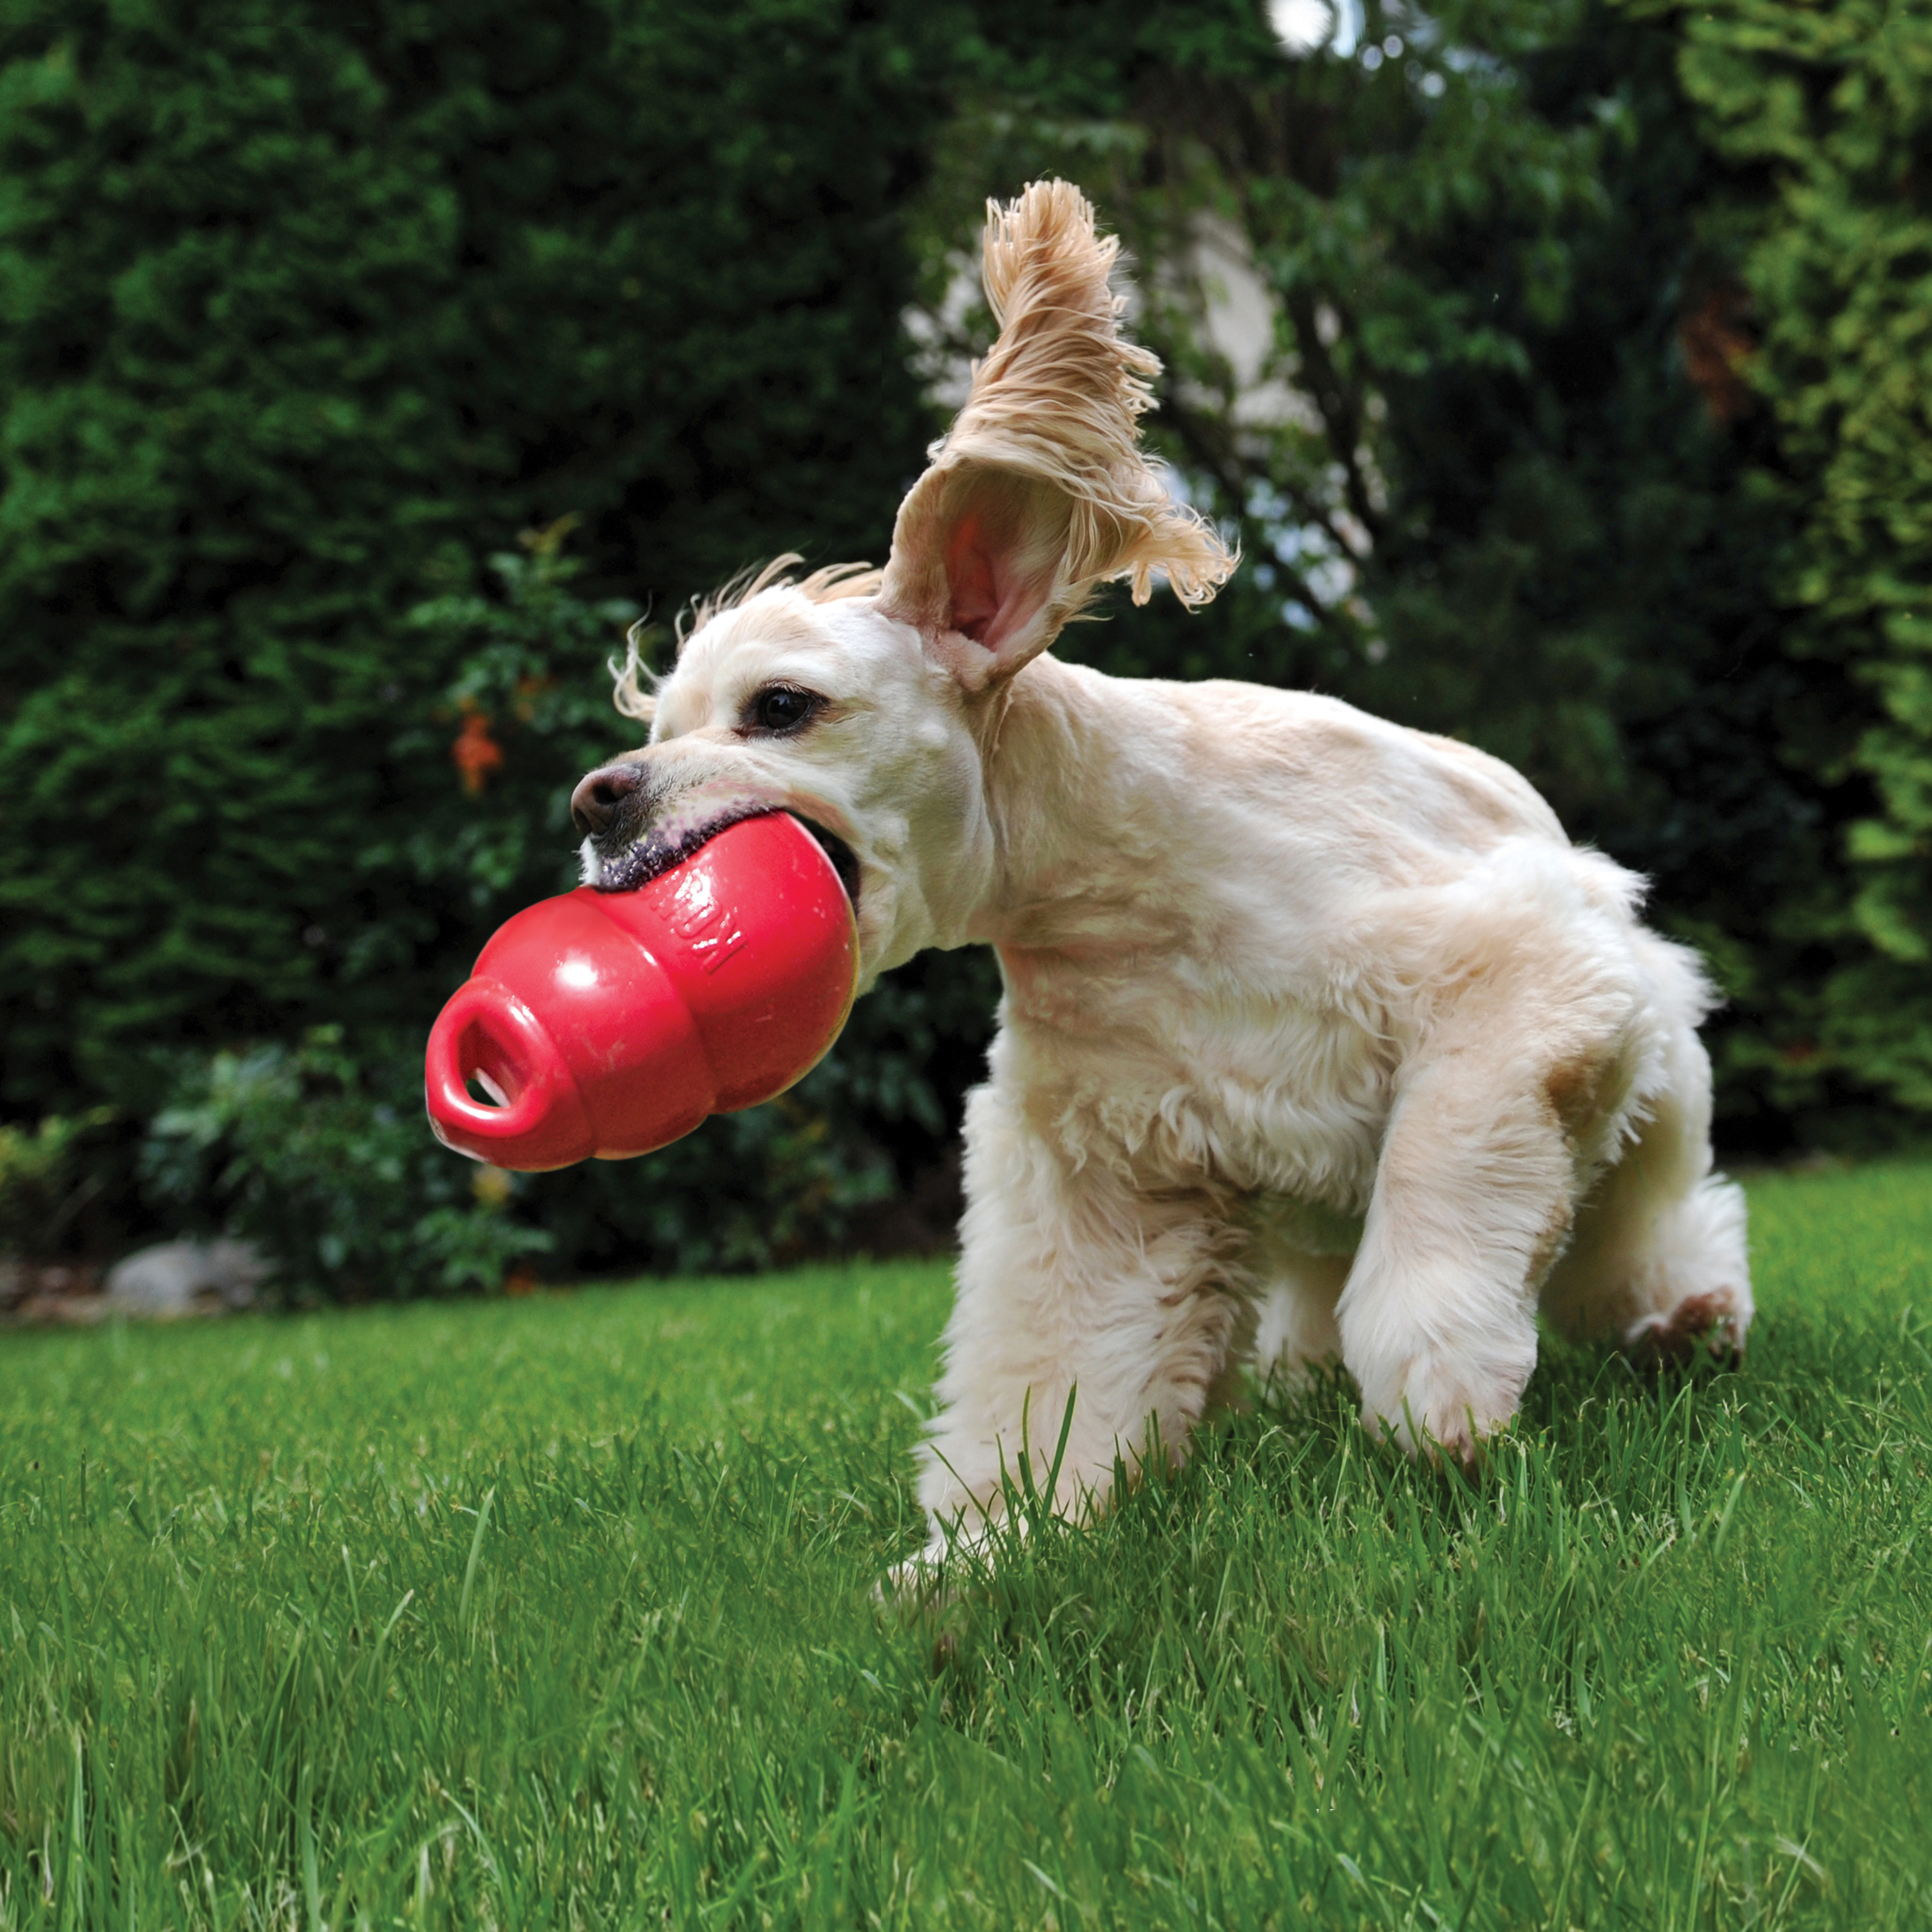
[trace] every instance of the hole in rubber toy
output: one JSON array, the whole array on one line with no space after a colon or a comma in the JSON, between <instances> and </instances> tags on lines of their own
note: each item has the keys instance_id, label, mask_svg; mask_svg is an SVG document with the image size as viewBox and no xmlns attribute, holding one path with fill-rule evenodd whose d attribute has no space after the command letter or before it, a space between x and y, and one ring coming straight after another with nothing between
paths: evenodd
<instances>
[{"instance_id":1,"label":"hole in rubber toy","mask_svg":"<svg viewBox=\"0 0 1932 1932\"><path fill-rule=\"evenodd\" d=\"M466 1076L466 1088L471 1098L481 1106L501 1108L510 1105L509 1099L502 1087L486 1072L477 1069L468 1071Z\"/></svg>"}]
</instances>

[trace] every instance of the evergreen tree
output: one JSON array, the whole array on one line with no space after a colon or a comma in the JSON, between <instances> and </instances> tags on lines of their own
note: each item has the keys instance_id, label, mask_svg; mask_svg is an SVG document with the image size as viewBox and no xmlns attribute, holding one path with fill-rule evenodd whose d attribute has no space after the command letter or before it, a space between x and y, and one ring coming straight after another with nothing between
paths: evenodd
<instances>
[{"instance_id":1,"label":"evergreen tree","mask_svg":"<svg viewBox=\"0 0 1932 1932\"><path fill-rule=\"evenodd\" d=\"M1700 212L1702 232L1737 274L1742 297L1730 355L1737 388L1768 406L1774 449L1748 477L1746 494L1773 501L1792 528L1764 588L1787 636L1786 654L1811 683L1856 694L1837 729L1789 734L1803 766L1844 800L1829 890L1786 897L1782 920L1818 960L1809 1032L1786 1049L1789 1078L1859 1085L1922 1114L1932 1110L1932 202L1924 164L1932 127L1932 9L1922 0L1840 0L1828 8L1786 0L1720 0L1664 14L1681 48L1678 73L1706 141L1733 170L1728 188Z\"/></svg>"},{"instance_id":2,"label":"evergreen tree","mask_svg":"<svg viewBox=\"0 0 1932 1932\"><path fill-rule=\"evenodd\" d=\"M460 721L437 724L460 641L404 622L424 597L470 588L480 559L526 524L579 514L578 550L608 592L664 605L779 547L842 556L878 541L928 424L894 346L908 274L892 211L920 170L932 58L921 13L824 0L749 0L738 6L316 0L10 0L0 20L0 894L6 1105L31 1112L101 1094L141 1105L154 1046L287 1033L314 1018L423 1022L500 908L421 857L421 831L461 794L446 749ZM608 644L568 674L597 682Z\"/></svg>"}]
</instances>

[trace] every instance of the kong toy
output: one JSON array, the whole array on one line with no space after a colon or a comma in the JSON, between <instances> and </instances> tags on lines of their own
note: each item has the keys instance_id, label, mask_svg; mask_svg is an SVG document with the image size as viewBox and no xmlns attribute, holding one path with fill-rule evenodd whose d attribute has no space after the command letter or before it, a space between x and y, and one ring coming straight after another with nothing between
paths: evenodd
<instances>
[{"instance_id":1,"label":"kong toy","mask_svg":"<svg viewBox=\"0 0 1932 1932\"><path fill-rule=\"evenodd\" d=\"M776 812L736 822L642 886L613 893L585 887L530 906L500 928L434 1024L426 1055L426 1102L434 1130L448 1146L500 1167L530 1172L642 1154L682 1137L713 1113L747 1108L784 1092L818 1062L840 1033L854 999L859 953L853 908L830 858L797 820Z\"/></svg>"}]
</instances>

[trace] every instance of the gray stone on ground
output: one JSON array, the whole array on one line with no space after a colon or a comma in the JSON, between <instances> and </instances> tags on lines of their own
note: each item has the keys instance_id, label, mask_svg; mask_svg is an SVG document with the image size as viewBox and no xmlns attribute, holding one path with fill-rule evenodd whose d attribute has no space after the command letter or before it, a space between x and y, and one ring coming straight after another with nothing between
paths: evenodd
<instances>
[{"instance_id":1,"label":"gray stone on ground","mask_svg":"<svg viewBox=\"0 0 1932 1932\"><path fill-rule=\"evenodd\" d=\"M107 1274L105 1297L110 1311L145 1318L167 1318L248 1306L256 1288L272 1271L271 1264L249 1243L225 1238L206 1242L182 1239L151 1246L124 1258Z\"/></svg>"}]
</instances>

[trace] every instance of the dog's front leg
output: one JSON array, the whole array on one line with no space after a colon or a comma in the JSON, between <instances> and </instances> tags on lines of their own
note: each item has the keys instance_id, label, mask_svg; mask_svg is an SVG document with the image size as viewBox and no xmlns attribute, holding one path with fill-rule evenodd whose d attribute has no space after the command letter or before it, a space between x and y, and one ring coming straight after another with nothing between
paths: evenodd
<instances>
[{"instance_id":1,"label":"dog's front leg","mask_svg":"<svg viewBox=\"0 0 1932 1932\"><path fill-rule=\"evenodd\" d=\"M1245 1309L1225 1286L1232 1234L1222 1206L1205 1191L1142 1191L1095 1161L1077 1166L1033 1130L1017 1102L994 1085L972 1096L966 1121L968 1204L937 1418L926 1452L920 1492L932 1534L921 1564L936 1562L958 1538L982 1542L988 1525L1004 1516L1008 1489L1024 1492L1021 1460L1042 1494L1058 1462L1050 1501L1058 1514L1075 1516L1108 1499L1118 1460L1132 1474L1150 1454L1178 1458L1226 1365Z\"/></svg>"},{"instance_id":2,"label":"dog's front leg","mask_svg":"<svg viewBox=\"0 0 1932 1932\"><path fill-rule=\"evenodd\" d=\"M1576 1176L1572 1154L1549 1096L1546 1070L1510 1054L1507 1015L1486 1035L1438 1046L1404 1072L1382 1151L1364 1238L1336 1311L1345 1363L1362 1390L1364 1421L1414 1451L1428 1442L1466 1461L1483 1438L1513 1418L1537 1357L1536 1292L1569 1234Z\"/></svg>"}]
</instances>

